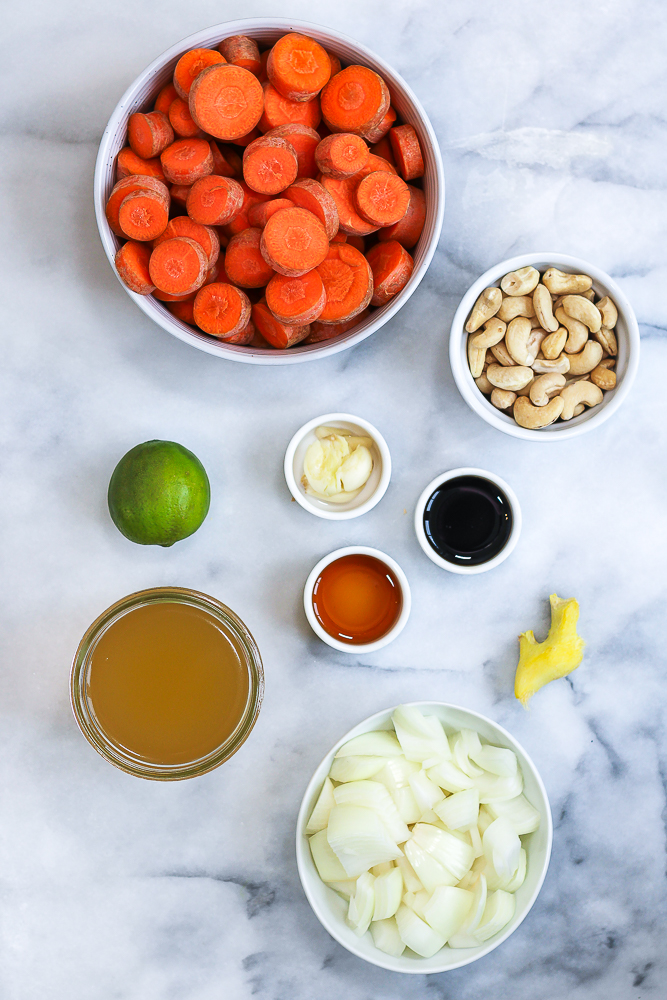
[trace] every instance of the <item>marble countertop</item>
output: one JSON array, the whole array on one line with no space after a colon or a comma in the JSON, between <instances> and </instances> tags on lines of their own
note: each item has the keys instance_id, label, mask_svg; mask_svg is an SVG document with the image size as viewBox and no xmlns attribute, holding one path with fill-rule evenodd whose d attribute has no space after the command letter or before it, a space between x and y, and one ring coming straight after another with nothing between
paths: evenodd
<instances>
[{"instance_id":1,"label":"marble countertop","mask_svg":"<svg viewBox=\"0 0 667 1000\"><path fill-rule=\"evenodd\" d=\"M6 1000L249 1000L472 1000L485 995L516 1000L634 1000L665 997L665 789L667 781L665 654L666 433L663 374L667 365L665 10L659 0L607 0L605 4L413 0L285 0L279 10L264 2L34 2L5 11L0 146L2 336L1 391L2 669L0 673L0 991ZM439 248L423 284L392 322L355 349L319 362L270 370L218 361L173 339L143 316L120 287L99 245L92 204L92 175L98 140L120 94L145 65L177 39L218 20L262 14L300 17L341 29L373 48L403 74L427 108L442 147L447 183L445 223ZM548 787L555 823L554 855L543 889L527 920L503 946L470 967L436 976L400 976L364 964L337 945L318 923L299 888L292 835L302 791L320 758L344 731L383 706L421 699L447 700L485 713L509 729L532 755ZM233 760L204 778L170 785L132 779L100 759L76 729L67 699L70 659L86 626L109 604L133 590L167 583L202 589L235 608L257 638L266 668L266 699L253 736ZM642 360L634 389L619 413L595 432L547 448L493 431L469 410L455 389L447 359L448 324L464 290L490 264L516 253L547 248L588 258L613 275L634 304L642 332ZM333 651L311 634L300 605L303 581L320 556L349 542L375 545L396 557L412 583L413 615L397 642L363 659ZM488 575L461 579L438 570L420 551L411 526L414 505L425 484L441 471L461 465L487 467L509 480L523 504L524 532L513 557ZM336 410L358 412L382 430L393 453L393 480L381 504L360 519L336 524L316 519L290 500L282 475L282 453L295 429L315 415ZM212 508L202 530L170 550L137 547L117 533L106 511L106 487L115 463L131 446L151 438L176 439L200 456L212 480ZM543 689L527 713L512 697L519 631L548 627L548 594L578 597L587 652L578 672Z\"/></svg>"}]
</instances>

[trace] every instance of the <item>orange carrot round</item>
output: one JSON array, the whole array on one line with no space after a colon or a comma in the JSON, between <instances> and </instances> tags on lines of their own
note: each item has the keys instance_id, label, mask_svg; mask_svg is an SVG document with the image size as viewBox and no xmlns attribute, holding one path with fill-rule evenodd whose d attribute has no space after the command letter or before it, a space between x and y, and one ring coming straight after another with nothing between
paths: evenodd
<instances>
[{"instance_id":1,"label":"orange carrot round","mask_svg":"<svg viewBox=\"0 0 667 1000\"><path fill-rule=\"evenodd\" d=\"M175 134L183 138L190 138L198 135L200 131L198 126L194 121L190 115L188 102L178 96L172 103L169 109L168 115L170 123Z\"/></svg>"},{"instance_id":2,"label":"orange carrot round","mask_svg":"<svg viewBox=\"0 0 667 1000\"><path fill-rule=\"evenodd\" d=\"M193 302L198 290L198 288L184 295L172 295L156 288L152 295L158 300L166 303L173 302ZM200 287L218 280L220 269L217 262L213 267L208 270Z\"/></svg>"},{"instance_id":3,"label":"orange carrot round","mask_svg":"<svg viewBox=\"0 0 667 1000\"><path fill-rule=\"evenodd\" d=\"M332 237L330 242L335 243L346 243L348 240L348 235L340 230Z\"/></svg>"},{"instance_id":4,"label":"orange carrot round","mask_svg":"<svg viewBox=\"0 0 667 1000\"><path fill-rule=\"evenodd\" d=\"M234 337L246 328L251 317L251 305L247 296L241 289L224 282L215 282L200 289L194 301L194 318L196 323L204 332L223 340Z\"/></svg>"},{"instance_id":5,"label":"orange carrot round","mask_svg":"<svg viewBox=\"0 0 667 1000\"><path fill-rule=\"evenodd\" d=\"M220 243L217 231L212 227L200 224L192 220L187 216L178 216L170 220L165 230L154 242L154 247L167 240L180 236L186 236L200 244L206 255L209 269L215 265L218 259L220 251Z\"/></svg>"},{"instance_id":6,"label":"orange carrot round","mask_svg":"<svg viewBox=\"0 0 667 1000\"><path fill-rule=\"evenodd\" d=\"M403 125L391 129L388 134L396 162L403 179L407 181L423 176L424 172L424 162L418 137L414 128L410 125Z\"/></svg>"},{"instance_id":7,"label":"orange carrot round","mask_svg":"<svg viewBox=\"0 0 667 1000\"><path fill-rule=\"evenodd\" d=\"M276 137L286 140L293 148L296 154L298 164L297 179L304 178L315 178L318 170L315 160L315 151L321 140L319 134L313 129L301 124L291 124L280 126L265 133L265 138Z\"/></svg>"},{"instance_id":8,"label":"orange carrot round","mask_svg":"<svg viewBox=\"0 0 667 1000\"><path fill-rule=\"evenodd\" d=\"M260 250L261 229L249 228L244 231L232 237L226 249L224 267L229 281L235 285L247 288L260 288L266 286L275 273L274 269L266 262Z\"/></svg>"},{"instance_id":9,"label":"orange carrot round","mask_svg":"<svg viewBox=\"0 0 667 1000\"><path fill-rule=\"evenodd\" d=\"M260 54L260 69L257 75L259 80L262 84L268 81L268 76L266 69L267 64L270 53L270 48Z\"/></svg>"},{"instance_id":10,"label":"orange carrot round","mask_svg":"<svg viewBox=\"0 0 667 1000\"><path fill-rule=\"evenodd\" d=\"M331 65L331 77L340 72L342 68L340 58L329 50L328 53Z\"/></svg>"},{"instance_id":11,"label":"orange carrot round","mask_svg":"<svg viewBox=\"0 0 667 1000\"><path fill-rule=\"evenodd\" d=\"M351 319L337 324L316 322L312 324L310 333L304 342L306 344L311 344L335 338L349 331L357 326L366 318L370 315L370 310L367 308Z\"/></svg>"},{"instance_id":12,"label":"orange carrot round","mask_svg":"<svg viewBox=\"0 0 667 1000\"><path fill-rule=\"evenodd\" d=\"M198 180L192 185L186 204L187 212L192 220L201 224L210 226L223 225L232 220L242 209L244 196L243 189L238 181L231 178L211 174Z\"/></svg>"},{"instance_id":13,"label":"orange carrot round","mask_svg":"<svg viewBox=\"0 0 667 1000\"><path fill-rule=\"evenodd\" d=\"M166 303L168 310L180 321L192 326L195 326L194 315L194 297L181 301L171 301Z\"/></svg>"},{"instance_id":14,"label":"orange carrot round","mask_svg":"<svg viewBox=\"0 0 667 1000\"><path fill-rule=\"evenodd\" d=\"M364 137L370 144L377 144L385 137L396 121L397 116L395 110L390 106L385 115L379 123L365 134Z\"/></svg>"},{"instance_id":15,"label":"orange carrot round","mask_svg":"<svg viewBox=\"0 0 667 1000\"><path fill-rule=\"evenodd\" d=\"M296 276L304 274L320 264L326 258L329 245L328 239L324 226L314 214L304 209L295 206L278 212L271 216L261 234L260 249L265 260L278 272L290 276Z\"/></svg>"},{"instance_id":16,"label":"orange carrot round","mask_svg":"<svg viewBox=\"0 0 667 1000\"><path fill-rule=\"evenodd\" d=\"M216 141L210 139L209 143L213 158L213 169L212 173L219 176L230 177L242 176L242 165L240 157L230 146L226 146L222 150Z\"/></svg>"},{"instance_id":17,"label":"orange carrot round","mask_svg":"<svg viewBox=\"0 0 667 1000\"><path fill-rule=\"evenodd\" d=\"M371 154L384 159L391 165L392 169L396 170L396 163L388 136L384 136L381 140L371 146Z\"/></svg>"},{"instance_id":18,"label":"orange carrot round","mask_svg":"<svg viewBox=\"0 0 667 1000\"><path fill-rule=\"evenodd\" d=\"M275 195L285 190L296 179L298 167L297 157L293 148L285 139L263 136L246 147L243 156L243 174L245 182L251 189L263 194Z\"/></svg>"},{"instance_id":19,"label":"orange carrot round","mask_svg":"<svg viewBox=\"0 0 667 1000\"><path fill-rule=\"evenodd\" d=\"M339 323L352 319L369 306L373 292L373 278L371 269L365 257L353 247L346 244L332 244L325 260L317 269L324 284L327 298L326 305L319 318L320 323Z\"/></svg>"},{"instance_id":20,"label":"orange carrot round","mask_svg":"<svg viewBox=\"0 0 667 1000\"><path fill-rule=\"evenodd\" d=\"M404 216L409 204L410 196L408 185L398 175L385 171L377 171L368 174L360 180L355 192L356 207L360 215L368 221L377 226L387 226L395 224Z\"/></svg>"},{"instance_id":21,"label":"orange carrot round","mask_svg":"<svg viewBox=\"0 0 667 1000\"><path fill-rule=\"evenodd\" d=\"M270 196L257 193L251 190L242 179L239 183L243 192L243 201L241 209L223 228L226 235L230 238L238 233L250 228L250 224L248 214L251 207L258 204L270 201Z\"/></svg>"},{"instance_id":22,"label":"orange carrot round","mask_svg":"<svg viewBox=\"0 0 667 1000\"><path fill-rule=\"evenodd\" d=\"M173 183L190 185L200 178L211 173L213 168L213 158L209 144L206 140L198 138L177 140L164 150L161 156L161 162L165 177Z\"/></svg>"},{"instance_id":23,"label":"orange carrot round","mask_svg":"<svg viewBox=\"0 0 667 1000\"><path fill-rule=\"evenodd\" d=\"M128 141L131 148L137 155L144 159L149 159L157 156L174 141L174 132L167 116L161 112L152 112L145 114L137 112L131 115L128 122Z\"/></svg>"},{"instance_id":24,"label":"orange carrot round","mask_svg":"<svg viewBox=\"0 0 667 1000\"><path fill-rule=\"evenodd\" d=\"M179 96L172 82L161 89L156 99L153 110L161 112L168 115L169 108L172 102Z\"/></svg>"},{"instance_id":25,"label":"orange carrot round","mask_svg":"<svg viewBox=\"0 0 667 1000\"><path fill-rule=\"evenodd\" d=\"M322 279L317 270L317 268L296 278L278 274L271 278L266 288L266 304L277 320L287 325L305 325L318 319L326 303L326 295Z\"/></svg>"},{"instance_id":26,"label":"orange carrot round","mask_svg":"<svg viewBox=\"0 0 667 1000\"><path fill-rule=\"evenodd\" d=\"M301 342L309 335L310 325L291 326L281 323L270 311L265 301L252 305L252 318L257 331L268 343L271 347L279 349L287 349Z\"/></svg>"},{"instance_id":27,"label":"orange carrot round","mask_svg":"<svg viewBox=\"0 0 667 1000\"><path fill-rule=\"evenodd\" d=\"M388 111L390 104L390 95L384 80L374 71L360 65L351 65L342 70L332 78L322 91L320 99L323 118L332 132L351 132L358 135L364 135L378 125Z\"/></svg>"},{"instance_id":28,"label":"orange carrot round","mask_svg":"<svg viewBox=\"0 0 667 1000\"><path fill-rule=\"evenodd\" d=\"M378 227L370 223L359 214L356 204L356 188L363 177L375 171L384 171L395 173L393 167L386 161L370 153L365 167L351 178L334 178L321 175L321 183L332 197L337 207L340 228L350 235L357 236L365 236L375 231Z\"/></svg>"},{"instance_id":29,"label":"orange carrot round","mask_svg":"<svg viewBox=\"0 0 667 1000\"><path fill-rule=\"evenodd\" d=\"M184 100L188 100L189 95L193 82L204 69L211 66L225 63L225 58L218 51L205 48L200 48L187 51L179 60L174 71L173 83L178 95Z\"/></svg>"},{"instance_id":30,"label":"orange carrot round","mask_svg":"<svg viewBox=\"0 0 667 1000\"><path fill-rule=\"evenodd\" d=\"M281 37L272 47L267 63L267 74L271 83L282 96L292 101L301 102L310 102L327 83L331 75L331 63L328 53L317 41L293 31Z\"/></svg>"},{"instance_id":31,"label":"orange carrot round","mask_svg":"<svg viewBox=\"0 0 667 1000\"><path fill-rule=\"evenodd\" d=\"M137 190L127 195L122 202L119 209L118 218L120 229L130 239L144 242L151 241L160 235L165 229L169 220L169 202L162 193L148 190Z\"/></svg>"},{"instance_id":32,"label":"orange carrot round","mask_svg":"<svg viewBox=\"0 0 667 1000\"><path fill-rule=\"evenodd\" d=\"M308 102L300 102L292 101L280 94L270 82L266 82L262 85L264 100L264 107L258 126L261 131L266 132L286 124L301 124L313 129L317 127L321 119L320 105L318 98Z\"/></svg>"},{"instance_id":33,"label":"orange carrot round","mask_svg":"<svg viewBox=\"0 0 667 1000\"><path fill-rule=\"evenodd\" d=\"M378 243L367 253L366 258L373 273L373 281L374 289L370 305L381 306L386 303L405 287L412 273L414 264L411 256L396 240L382 243Z\"/></svg>"},{"instance_id":34,"label":"orange carrot round","mask_svg":"<svg viewBox=\"0 0 667 1000\"><path fill-rule=\"evenodd\" d=\"M181 236L165 241L153 249L149 264L149 271L151 279L157 288L171 295L181 296L187 295L201 287L205 279L208 268L208 259L201 245L188 237Z\"/></svg>"},{"instance_id":35,"label":"orange carrot round","mask_svg":"<svg viewBox=\"0 0 667 1000\"><path fill-rule=\"evenodd\" d=\"M243 35L235 35L224 40L219 44L218 49L228 63L244 68L257 76L261 69L261 60L257 43L252 39Z\"/></svg>"},{"instance_id":36,"label":"orange carrot round","mask_svg":"<svg viewBox=\"0 0 667 1000\"><path fill-rule=\"evenodd\" d=\"M409 184L410 200L407 211L400 221L389 227L380 229L378 233L378 241L383 242L395 240L408 250L417 244L424 227L426 216L426 201L424 191Z\"/></svg>"},{"instance_id":37,"label":"orange carrot round","mask_svg":"<svg viewBox=\"0 0 667 1000\"><path fill-rule=\"evenodd\" d=\"M251 206L247 214L250 227L263 229L270 217L278 211L284 208L288 208L292 206L293 202L286 198L276 198Z\"/></svg>"},{"instance_id":38,"label":"orange carrot round","mask_svg":"<svg viewBox=\"0 0 667 1000\"><path fill-rule=\"evenodd\" d=\"M233 344L239 346L245 346L251 344L255 338L257 332L251 319L246 326L236 334L230 335L224 337L224 342L228 344Z\"/></svg>"},{"instance_id":39,"label":"orange carrot round","mask_svg":"<svg viewBox=\"0 0 667 1000\"><path fill-rule=\"evenodd\" d=\"M137 294L146 295L154 291L155 286L151 280L149 272L149 261L151 254L151 248L144 243L133 241L128 241L118 251L115 258L115 263L118 274L129 289Z\"/></svg>"},{"instance_id":40,"label":"orange carrot round","mask_svg":"<svg viewBox=\"0 0 667 1000\"><path fill-rule=\"evenodd\" d=\"M146 160L136 155L129 147L122 148L118 155L116 165L117 179L124 177L135 175L153 176L162 181L165 179L159 158L155 158Z\"/></svg>"},{"instance_id":41,"label":"orange carrot round","mask_svg":"<svg viewBox=\"0 0 667 1000\"><path fill-rule=\"evenodd\" d=\"M146 175L130 175L117 181L112 190L106 205L106 215L109 226L115 234L122 237L124 234L119 223L119 209L126 196L136 191L153 191L161 195L169 206L170 198L169 190L163 182L152 176Z\"/></svg>"},{"instance_id":42,"label":"orange carrot round","mask_svg":"<svg viewBox=\"0 0 667 1000\"><path fill-rule=\"evenodd\" d=\"M171 184L170 189L171 201L173 205L181 209L186 210L187 197L190 191L191 185L181 185Z\"/></svg>"},{"instance_id":43,"label":"orange carrot round","mask_svg":"<svg viewBox=\"0 0 667 1000\"><path fill-rule=\"evenodd\" d=\"M198 75L191 88L189 98L190 112L194 120L203 130L216 138L231 141L244 136L259 123L263 109L263 89L256 77L247 69L222 62L224 64L209 66Z\"/></svg>"},{"instance_id":44,"label":"orange carrot round","mask_svg":"<svg viewBox=\"0 0 667 1000\"><path fill-rule=\"evenodd\" d=\"M315 157L316 163L321 173L337 178L349 177L357 173L365 167L369 158L369 148L362 138L352 133L337 133L329 136L321 141L315 151Z\"/></svg>"},{"instance_id":45,"label":"orange carrot round","mask_svg":"<svg viewBox=\"0 0 667 1000\"><path fill-rule=\"evenodd\" d=\"M321 183L310 178L301 178L286 190L284 196L297 206L313 213L324 226L328 239L332 240L338 231L339 225L338 213L335 200Z\"/></svg>"}]
</instances>

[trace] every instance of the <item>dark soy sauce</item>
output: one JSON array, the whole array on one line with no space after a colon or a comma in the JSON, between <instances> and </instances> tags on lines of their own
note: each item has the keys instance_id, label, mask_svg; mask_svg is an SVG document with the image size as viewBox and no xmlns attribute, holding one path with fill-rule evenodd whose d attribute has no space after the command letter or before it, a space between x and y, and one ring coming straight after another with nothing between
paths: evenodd
<instances>
[{"instance_id":1,"label":"dark soy sauce","mask_svg":"<svg viewBox=\"0 0 667 1000\"><path fill-rule=\"evenodd\" d=\"M447 481L438 486L427 501L423 517L424 530L430 545L440 557L454 564L473 566L489 561L499 554L509 539L512 527L512 513L508 499L498 486L485 478L474 476L462 476Z\"/></svg>"}]
</instances>

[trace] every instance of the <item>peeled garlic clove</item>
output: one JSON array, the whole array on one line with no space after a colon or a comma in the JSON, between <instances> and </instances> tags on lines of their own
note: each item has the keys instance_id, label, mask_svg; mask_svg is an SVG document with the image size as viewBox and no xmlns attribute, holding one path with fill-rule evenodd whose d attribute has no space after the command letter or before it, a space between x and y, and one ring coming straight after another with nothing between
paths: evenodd
<instances>
[{"instance_id":1,"label":"peeled garlic clove","mask_svg":"<svg viewBox=\"0 0 667 1000\"><path fill-rule=\"evenodd\" d=\"M338 470L349 454L349 446L345 438L336 434L331 434L326 438L314 441L307 450L304 461L304 473L310 485L315 492L328 496L341 491L338 483Z\"/></svg>"},{"instance_id":2,"label":"peeled garlic clove","mask_svg":"<svg viewBox=\"0 0 667 1000\"><path fill-rule=\"evenodd\" d=\"M304 486L306 493L328 503L334 503L343 504L355 498L362 491L359 489L349 492L343 491L333 495L326 495L319 493L312 489L308 484Z\"/></svg>"},{"instance_id":3,"label":"peeled garlic clove","mask_svg":"<svg viewBox=\"0 0 667 1000\"><path fill-rule=\"evenodd\" d=\"M344 461L338 471L339 482L345 491L352 491L360 488L366 483L372 472L373 460L369 449L363 445L359 445Z\"/></svg>"}]
</instances>

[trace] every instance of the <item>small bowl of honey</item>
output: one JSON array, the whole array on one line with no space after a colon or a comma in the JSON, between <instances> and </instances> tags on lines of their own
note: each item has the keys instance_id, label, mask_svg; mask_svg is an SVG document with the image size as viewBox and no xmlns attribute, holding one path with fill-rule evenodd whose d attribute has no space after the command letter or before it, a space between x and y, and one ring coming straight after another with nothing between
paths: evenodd
<instances>
[{"instance_id":1,"label":"small bowl of honey","mask_svg":"<svg viewBox=\"0 0 667 1000\"><path fill-rule=\"evenodd\" d=\"M403 629L410 614L411 596L408 581L402 569L392 558L374 547L352 546L336 550L319 561L310 573L304 588L304 608L309 624L317 636L333 648L352 654L373 652L393 641Z\"/></svg>"}]
</instances>

